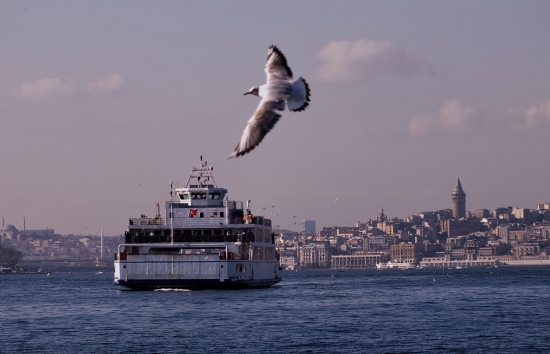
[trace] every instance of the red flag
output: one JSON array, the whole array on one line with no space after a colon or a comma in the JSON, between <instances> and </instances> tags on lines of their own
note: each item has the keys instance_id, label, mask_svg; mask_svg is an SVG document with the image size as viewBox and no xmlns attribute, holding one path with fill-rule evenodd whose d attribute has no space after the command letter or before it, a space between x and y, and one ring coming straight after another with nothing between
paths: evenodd
<instances>
[{"instance_id":1,"label":"red flag","mask_svg":"<svg viewBox=\"0 0 550 354\"><path fill-rule=\"evenodd\" d=\"M190 209L189 216L192 217L197 215L198 211L198 209Z\"/></svg>"}]
</instances>

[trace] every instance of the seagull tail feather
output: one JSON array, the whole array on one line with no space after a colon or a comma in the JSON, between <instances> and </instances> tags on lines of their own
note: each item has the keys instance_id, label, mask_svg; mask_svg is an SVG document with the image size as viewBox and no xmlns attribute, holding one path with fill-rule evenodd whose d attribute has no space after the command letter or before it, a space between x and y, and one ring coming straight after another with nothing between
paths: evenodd
<instances>
[{"instance_id":1,"label":"seagull tail feather","mask_svg":"<svg viewBox=\"0 0 550 354\"><path fill-rule=\"evenodd\" d=\"M289 96L287 100L287 104L290 111L297 112L305 110L309 105L311 92L308 83L301 77L292 84Z\"/></svg>"}]
</instances>

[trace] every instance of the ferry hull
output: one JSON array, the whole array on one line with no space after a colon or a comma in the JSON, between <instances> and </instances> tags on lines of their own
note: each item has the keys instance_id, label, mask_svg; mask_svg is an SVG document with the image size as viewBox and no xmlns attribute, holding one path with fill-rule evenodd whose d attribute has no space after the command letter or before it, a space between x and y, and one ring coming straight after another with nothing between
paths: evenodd
<instances>
[{"instance_id":1,"label":"ferry hull","mask_svg":"<svg viewBox=\"0 0 550 354\"><path fill-rule=\"evenodd\" d=\"M224 281L209 279L162 279L140 280L119 280L115 282L115 284L134 290L177 289L201 290L214 289L236 289L259 288L266 288L271 286L280 282L282 278L273 278L275 279L251 280L237 280L227 279Z\"/></svg>"}]
</instances>

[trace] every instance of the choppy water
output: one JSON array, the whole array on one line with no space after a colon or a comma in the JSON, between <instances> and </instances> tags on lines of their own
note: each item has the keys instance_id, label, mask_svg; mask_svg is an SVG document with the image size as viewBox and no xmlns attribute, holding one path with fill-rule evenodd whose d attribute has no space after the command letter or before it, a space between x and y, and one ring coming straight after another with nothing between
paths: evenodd
<instances>
[{"instance_id":1,"label":"choppy water","mask_svg":"<svg viewBox=\"0 0 550 354\"><path fill-rule=\"evenodd\" d=\"M119 352L181 353L187 352L244 353L274 352L281 353L423 353L427 352L456 353L533 353L548 352L550 336L550 267L501 267L496 269L352 271L304 271L283 273L284 281L269 289L222 291L160 291L150 292L122 291L111 285L112 273L54 273L50 275L0 275L1 353L96 353Z\"/></svg>"}]
</instances>

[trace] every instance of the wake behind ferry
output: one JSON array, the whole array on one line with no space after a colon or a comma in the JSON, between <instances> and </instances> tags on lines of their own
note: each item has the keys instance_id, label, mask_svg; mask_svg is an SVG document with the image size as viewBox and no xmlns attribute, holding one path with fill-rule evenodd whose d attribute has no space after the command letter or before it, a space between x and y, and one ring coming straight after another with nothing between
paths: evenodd
<instances>
[{"instance_id":1,"label":"wake behind ferry","mask_svg":"<svg viewBox=\"0 0 550 354\"><path fill-rule=\"evenodd\" d=\"M218 188L212 174L213 169L201 158L200 167L193 169L185 187L180 188L171 183L170 200L165 203L165 217L160 217L160 204L157 204L157 214L153 219L143 215L139 218L131 218L125 236L125 243L119 245L115 258L115 284L138 290L150 290L166 288L200 289L215 288L245 288L268 287L281 281L278 255L275 250L270 219L252 215L249 208L249 200L245 211L242 201L229 201L226 188Z\"/></svg>"}]
</instances>

